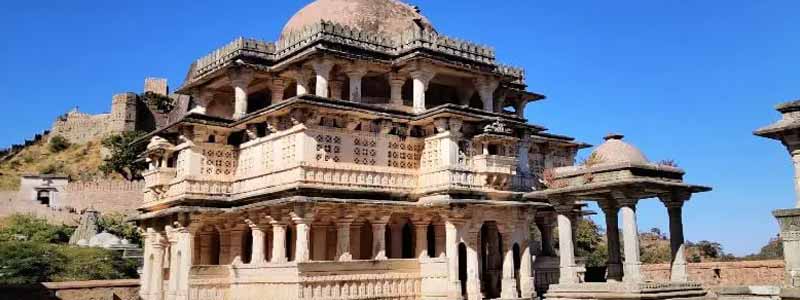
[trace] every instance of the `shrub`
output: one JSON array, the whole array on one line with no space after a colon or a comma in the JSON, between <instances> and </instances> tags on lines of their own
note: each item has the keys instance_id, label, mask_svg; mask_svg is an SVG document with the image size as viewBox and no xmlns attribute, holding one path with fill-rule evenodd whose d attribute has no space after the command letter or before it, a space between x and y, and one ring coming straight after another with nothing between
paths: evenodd
<instances>
[{"instance_id":1,"label":"shrub","mask_svg":"<svg viewBox=\"0 0 800 300\"><path fill-rule=\"evenodd\" d=\"M26 241L22 242L18 241L7 241L5 242L0 242L0 283L5 284L28 284L46 281L50 281L53 276L61 271L61 267L65 264L66 259L62 254L55 250L55 246L50 244Z\"/></svg>"},{"instance_id":2,"label":"shrub","mask_svg":"<svg viewBox=\"0 0 800 300\"><path fill-rule=\"evenodd\" d=\"M51 280L56 281L108 280L113 279L136 278L137 274L137 265L135 261L130 259L124 259L120 252L99 248L78 247L70 246L62 246L57 248L60 255L65 258L64 264L58 268L58 272L52 275Z\"/></svg>"},{"instance_id":3,"label":"shrub","mask_svg":"<svg viewBox=\"0 0 800 300\"><path fill-rule=\"evenodd\" d=\"M66 168L63 162L59 161L58 162L50 163L42 166L38 168L38 172L41 174L61 174L65 173L66 169Z\"/></svg>"},{"instance_id":4,"label":"shrub","mask_svg":"<svg viewBox=\"0 0 800 300\"><path fill-rule=\"evenodd\" d=\"M57 153L62 151L65 150L70 147L70 143L63 136L59 135L56 135L51 138L50 138L48 146L49 151L53 153Z\"/></svg>"},{"instance_id":5,"label":"shrub","mask_svg":"<svg viewBox=\"0 0 800 300\"><path fill-rule=\"evenodd\" d=\"M105 231L121 238L127 239L130 243L141 245L141 237L136 227L130 223L125 222L125 216L117 213L112 213L101 216L97 223L99 232Z\"/></svg>"},{"instance_id":6,"label":"shrub","mask_svg":"<svg viewBox=\"0 0 800 300\"><path fill-rule=\"evenodd\" d=\"M56 225L48 224L45 219L38 218L31 215L15 214L5 219L3 227L0 230L0 242L9 241L15 241L20 240L43 243L67 243L74 230L73 228L63 225Z\"/></svg>"}]
</instances>

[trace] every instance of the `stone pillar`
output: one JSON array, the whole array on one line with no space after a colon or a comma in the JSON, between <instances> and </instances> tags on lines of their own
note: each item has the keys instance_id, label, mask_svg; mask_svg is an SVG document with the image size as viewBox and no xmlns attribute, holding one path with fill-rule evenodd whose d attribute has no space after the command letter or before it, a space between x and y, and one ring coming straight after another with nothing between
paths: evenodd
<instances>
[{"instance_id":1,"label":"stone pillar","mask_svg":"<svg viewBox=\"0 0 800 300\"><path fill-rule=\"evenodd\" d=\"M209 104L213 101L213 95L214 97L212 90L205 90L197 91L192 94L193 99L196 106L191 109L190 113L205 114L207 113L207 109Z\"/></svg>"},{"instance_id":2,"label":"stone pillar","mask_svg":"<svg viewBox=\"0 0 800 300\"><path fill-rule=\"evenodd\" d=\"M560 271L559 284L565 284L578 283L579 279L576 271L576 267L573 241L572 220L571 215L573 211L573 203L567 202L555 206L557 213L557 217L559 236Z\"/></svg>"},{"instance_id":3,"label":"stone pillar","mask_svg":"<svg viewBox=\"0 0 800 300\"><path fill-rule=\"evenodd\" d=\"M150 276L150 282L148 283L148 287L150 296L147 300L160 300L164 299L163 285L164 261L166 246L164 245L163 238L160 233L154 233L154 242L151 246L152 252L152 262Z\"/></svg>"},{"instance_id":4,"label":"stone pillar","mask_svg":"<svg viewBox=\"0 0 800 300\"><path fill-rule=\"evenodd\" d=\"M144 244L143 248L144 252L144 259L142 269L142 274L140 280L140 288L139 293L140 297L144 300L149 300L150 294L149 285L152 280L153 273L154 267L154 261L150 257L155 255L153 247L155 240L154 235L154 231L152 228L148 228L143 236L144 240Z\"/></svg>"},{"instance_id":5,"label":"stone pillar","mask_svg":"<svg viewBox=\"0 0 800 300\"><path fill-rule=\"evenodd\" d=\"M526 299L532 299L536 298L535 283L534 278L532 248L531 250L532 241L528 239L530 235L528 230L523 229L523 235L527 240L521 247L520 267L519 271L520 283L521 298ZM530 224L525 224L526 228Z\"/></svg>"},{"instance_id":6,"label":"stone pillar","mask_svg":"<svg viewBox=\"0 0 800 300\"><path fill-rule=\"evenodd\" d=\"M351 240L350 236L352 220L348 219L343 220L339 220L336 225L337 229L337 238L336 257L336 261L350 261L354 258L351 252Z\"/></svg>"},{"instance_id":7,"label":"stone pillar","mask_svg":"<svg viewBox=\"0 0 800 300\"><path fill-rule=\"evenodd\" d=\"M795 207L800 209L800 141L797 141L795 137L791 136L792 137L784 137L783 143L786 144L791 156L795 172L794 171L794 176L796 199L796 203Z\"/></svg>"},{"instance_id":8,"label":"stone pillar","mask_svg":"<svg viewBox=\"0 0 800 300\"><path fill-rule=\"evenodd\" d=\"M175 300L177 292L177 282L178 276L177 272L179 269L178 249L178 245L177 234L174 234L174 229L168 225L165 230L167 231L168 241L169 245L168 249L169 253L169 260L165 262L168 266L169 274L167 282L167 286L166 295L165 299L170 300Z\"/></svg>"},{"instance_id":9,"label":"stone pillar","mask_svg":"<svg viewBox=\"0 0 800 300\"><path fill-rule=\"evenodd\" d=\"M349 100L353 102L362 102L362 81L363 77L367 74L367 70L361 67L357 67L352 69L345 72L349 79Z\"/></svg>"},{"instance_id":10,"label":"stone pillar","mask_svg":"<svg viewBox=\"0 0 800 300\"><path fill-rule=\"evenodd\" d=\"M243 251L242 246L245 232L245 228L238 227L234 228L230 231L230 257L232 261L236 261L241 262L242 260Z\"/></svg>"},{"instance_id":11,"label":"stone pillar","mask_svg":"<svg viewBox=\"0 0 800 300\"><path fill-rule=\"evenodd\" d=\"M275 104L279 103L283 101L285 89L287 84L285 79L279 77L272 80L271 91L271 104Z\"/></svg>"},{"instance_id":12,"label":"stone pillar","mask_svg":"<svg viewBox=\"0 0 800 300\"><path fill-rule=\"evenodd\" d=\"M434 229L435 247L436 253L433 253L434 257L439 257L446 256L446 224L434 224Z\"/></svg>"},{"instance_id":13,"label":"stone pillar","mask_svg":"<svg viewBox=\"0 0 800 300\"><path fill-rule=\"evenodd\" d=\"M406 81L406 77L392 72L389 76L390 96L390 103L394 105L401 106L403 105L402 92L402 88Z\"/></svg>"},{"instance_id":14,"label":"stone pillar","mask_svg":"<svg viewBox=\"0 0 800 300\"><path fill-rule=\"evenodd\" d=\"M543 218L543 222L539 225L541 234L542 242L542 254L546 256L556 256L555 246L555 242L554 233L555 223L551 215Z\"/></svg>"},{"instance_id":15,"label":"stone pillar","mask_svg":"<svg viewBox=\"0 0 800 300\"><path fill-rule=\"evenodd\" d=\"M198 265L212 265L212 259L210 256L213 250L211 249L212 241L212 233L208 232L204 232L199 234L199 241L200 245L199 246L200 250L198 258Z\"/></svg>"},{"instance_id":16,"label":"stone pillar","mask_svg":"<svg viewBox=\"0 0 800 300\"><path fill-rule=\"evenodd\" d=\"M335 64L331 61L322 59L320 60L314 61L311 65L314 70L316 74L316 85L315 94L320 97L328 98L330 96L329 91L329 86L330 72Z\"/></svg>"},{"instance_id":17,"label":"stone pillar","mask_svg":"<svg viewBox=\"0 0 800 300\"><path fill-rule=\"evenodd\" d=\"M220 265L226 265L231 263L232 259L232 255L230 251L231 240L230 229L228 228L218 227L219 235L219 247L220 245L219 254L219 258L218 260Z\"/></svg>"},{"instance_id":18,"label":"stone pillar","mask_svg":"<svg viewBox=\"0 0 800 300\"><path fill-rule=\"evenodd\" d=\"M251 259L250 264L255 265L262 265L266 263L265 238L265 232L263 227L258 224L252 222L248 222L249 227L250 226L252 238L252 246Z\"/></svg>"},{"instance_id":19,"label":"stone pillar","mask_svg":"<svg viewBox=\"0 0 800 300\"><path fill-rule=\"evenodd\" d=\"M365 254L362 255L361 247L362 241L361 237L362 233L362 228L365 224L358 222L360 223L352 223L350 230L350 249L351 255L353 259L362 259L363 255L367 255Z\"/></svg>"},{"instance_id":20,"label":"stone pillar","mask_svg":"<svg viewBox=\"0 0 800 300\"><path fill-rule=\"evenodd\" d=\"M328 226L324 225L313 225L311 230L312 232L313 245L312 258L315 261L322 261L326 260L327 254L327 238Z\"/></svg>"},{"instance_id":21,"label":"stone pillar","mask_svg":"<svg viewBox=\"0 0 800 300\"><path fill-rule=\"evenodd\" d=\"M466 235L467 241L467 280L466 284L467 288L467 300L482 300L480 276L480 265L478 252L480 245L478 238L478 231L474 232L468 232Z\"/></svg>"},{"instance_id":22,"label":"stone pillar","mask_svg":"<svg viewBox=\"0 0 800 300\"><path fill-rule=\"evenodd\" d=\"M618 217L619 207L612 199L606 202L600 202L600 206L605 215L607 235L607 247L608 251L607 270L607 276L609 281L622 281L623 275L621 260L620 242L619 235Z\"/></svg>"},{"instance_id":23,"label":"stone pillar","mask_svg":"<svg viewBox=\"0 0 800 300\"><path fill-rule=\"evenodd\" d=\"M406 223L393 223L389 224L391 244L391 248L389 254L389 258L403 258L403 228Z\"/></svg>"},{"instance_id":24,"label":"stone pillar","mask_svg":"<svg viewBox=\"0 0 800 300\"><path fill-rule=\"evenodd\" d=\"M784 283L785 287L795 288L800 287L800 224L800 209L783 209L773 211L773 215L777 218L780 226L780 237L783 245L785 266Z\"/></svg>"},{"instance_id":25,"label":"stone pillar","mask_svg":"<svg viewBox=\"0 0 800 300\"><path fill-rule=\"evenodd\" d=\"M286 243L286 224L281 222L276 222L274 220L271 224L273 233L272 236L273 238L271 263L283 263L287 262Z\"/></svg>"},{"instance_id":26,"label":"stone pillar","mask_svg":"<svg viewBox=\"0 0 800 300\"><path fill-rule=\"evenodd\" d=\"M448 299L462 299L461 289L461 285L459 277L459 270L458 265L459 261L458 254L458 246L460 238L459 232L462 224L453 220L448 220L445 222L446 248L446 254L448 261L448 280L450 284L448 288Z\"/></svg>"},{"instance_id":27,"label":"stone pillar","mask_svg":"<svg viewBox=\"0 0 800 300\"><path fill-rule=\"evenodd\" d=\"M338 100L342 100L343 87L344 83L342 80L337 79L335 80L330 80L329 85L330 83L330 94L331 92L330 98L333 99Z\"/></svg>"},{"instance_id":28,"label":"stone pillar","mask_svg":"<svg viewBox=\"0 0 800 300\"><path fill-rule=\"evenodd\" d=\"M428 252L428 247L427 232L428 226L427 222L423 222L418 223L414 223L415 237L415 249L416 257L421 260L431 257Z\"/></svg>"},{"instance_id":29,"label":"stone pillar","mask_svg":"<svg viewBox=\"0 0 800 300\"><path fill-rule=\"evenodd\" d=\"M516 299L520 296L517 293L517 282L515 276L515 269L516 269L513 252L513 241L510 232L502 235L503 250L505 251L503 260L502 269L501 294L501 298L506 299Z\"/></svg>"},{"instance_id":30,"label":"stone pillar","mask_svg":"<svg viewBox=\"0 0 800 300\"><path fill-rule=\"evenodd\" d=\"M436 74L434 72L427 70L418 70L410 73L410 75L413 81L413 109L415 113L420 113L426 111L426 103L425 94L428 88L430 82Z\"/></svg>"},{"instance_id":31,"label":"stone pillar","mask_svg":"<svg viewBox=\"0 0 800 300\"><path fill-rule=\"evenodd\" d=\"M676 194L661 196L661 200L665 205L668 211L669 219L671 255L671 269L670 280L673 282L688 282L688 277L687 262L685 256L685 243L682 219L682 208L684 204L692 194L687 193L685 194Z\"/></svg>"},{"instance_id":32,"label":"stone pillar","mask_svg":"<svg viewBox=\"0 0 800 300\"><path fill-rule=\"evenodd\" d=\"M172 273L175 277L174 279L176 291L175 298L177 300L189 300L189 285L190 273L192 265L194 248L194 234L187 228L182 228L177 232L176 255L172 259L176 261L175 268Z\"/></svg>"},{"instance_id":33,"label":"stone pillar","mask_svg":"<svg viewBox=\"0 0 800 300\"><path fill-rule=\"evenodd\" d=\"M385 233L387 223L383 222L372 222L373 244L373 259L378 260L387 260L386 250Z\"/></svg>"},{"instance_id":34,"label":"stone pillar","mask_svg":"<svg viewBox=\"0 0 800 300\"><path fill-rule=\"evenodd\" d=\"M235 102L233 119L239 119L247 115L248 87L253 78L253 72L245 69L240 69L229 73L229 78L235 94Z\"/></svg>"},{"instance_id":35,"label":"stone pillar","mask_svg":"<svg viewBox=\"0 0 800 300\"><path fill-rule=\"evenodd\" d=\"M638 227L636 217L636 209L637 199L618 200L621 207L621 211L623 222L623 240L625 260L624 263L624 272L623 281L637 283L642 282L641 272L640 251L639 247L640 243L638 233Z\"/></svg>"},{"instance_id":36,"label":"stone pillar","mask_svg":"<svg viewBox=\"0 0 800 300\"><path fill-rule=\"evenodd\" d=\"M309 247L310 231L310 220L305 219L295 218L296 228L295 259L296 262L308 262L310 259Z\"/></svg>"},{"instance_id":37,"label":"stone pillar","mask_svg":"<svg viewBox=\"0 0 800 300\"><path fill-rule=\"evenodd\" d=\"M487 78L480 78L475 80L476 89L480 97L483 104L483 108L485 111L494 112L494 93L499 85L499 81L493 79Z\"/></svg>"},{"instance_id":38,"label":"stone pillar","mask_svg":"<svg viewBox=\"0 0 800 300\"><path fill-rule=\"evenodd\" d=\"M526 133L524 137L519 141L518 160L518 168L519 172L523 175L527 175L531 173L530 171L530 167L529 154L532 143L530 135Z\"/></svg>"},{"instance_id":39,"label":"stone pillar","mask_svg":"<svg viewBox=\"0 0 800 300\"><path fill-rule=\"evenodd\" d=\"M297 84L296 91L297 96L308 94L310 89L309 82L312 76L309 71L304 69L299 69L301 70L296 70L291 73Z\"/></svg>"}]
</instances>

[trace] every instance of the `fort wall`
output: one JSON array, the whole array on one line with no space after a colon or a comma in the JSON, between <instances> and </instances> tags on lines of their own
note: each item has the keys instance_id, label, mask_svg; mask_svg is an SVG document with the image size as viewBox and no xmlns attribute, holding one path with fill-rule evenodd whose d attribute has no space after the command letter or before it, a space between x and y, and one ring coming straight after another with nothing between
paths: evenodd
<instances>
[{"instance_id":1,"label":"fort wall","mask_svg":"<svg viewBox=\"0 0 800 300\"><path fill-rule=\"evenodd\" d=\"M769 260L765 261L747 261L729 262L695 263L689 264L688 269L689 277L690 281L699 282L707 289L712 292L718 291L720 287L733 286L774 285L778 286L782 284L784 279L784 262L781 260ZM670 268L670 264L654 264L652 265L642 265L642 271L643 275L646 280L662 281L669 281Z\"/></svg>"},{"instance_id":2,"label":"fort wall","mask_svg":"<svg viewBox=\"0 0 800 300\"><path fill-rule=\"evenodd\" d=\"M68 184L60 196L61 202L65 206L73 208L78 211L82 211L87 209L92 208L102 213L116 212L123 213L132 213L143 201L144 181L138 181L133 182L122 180L100 180L91 182L72 182Z\"/></svg>"}]
</instances>

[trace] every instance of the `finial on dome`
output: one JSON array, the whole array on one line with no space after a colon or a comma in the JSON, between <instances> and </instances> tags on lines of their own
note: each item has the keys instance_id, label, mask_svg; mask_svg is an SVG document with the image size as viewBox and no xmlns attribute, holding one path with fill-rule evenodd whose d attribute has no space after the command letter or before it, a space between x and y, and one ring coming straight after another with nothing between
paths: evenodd
<instances>
[{"instance_id":1,"label":"finial on dome","mask_svg":"<svg viewBox=\"0 0 800 300\"><path fill-rule=\"evenodd\" d=\"M604 140L608 141L609 140L620 140L624 139L624 135L623 134L615 133L610 133L604 137Z\"/></svg>"}]
</instances>

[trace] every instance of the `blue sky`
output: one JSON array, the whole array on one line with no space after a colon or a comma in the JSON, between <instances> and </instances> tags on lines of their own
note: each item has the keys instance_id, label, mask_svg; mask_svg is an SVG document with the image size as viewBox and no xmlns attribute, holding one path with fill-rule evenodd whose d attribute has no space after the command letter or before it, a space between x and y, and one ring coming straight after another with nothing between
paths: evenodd
<instances>
[{"instance_id":1,"label":"blue sky","mask_svg":"<svg viewBox=\"0 0 800 300\"><path fill-rule=\"evenodd\" d=\"M687 181L714 186L714 192L696 196L685 208L686 239L697 241L705 239L721 242L726 250L740 255L756 251L778 232L770 210L793 206L792 171L788 156L780 144L752 136L751 131L778 118L772 107L779 102L800 98L797 55L800 51L800 23L796 22L800 1L750 1L728 0L687 1L665 0L643 1L542 1L526 0L476 1L414 0L441 33L494 46L501 61L526 68L529 89L549 96L547 100L528 106L526 116L534 123L545 125L555 133L571 135L596 145L607 132L624 132L626 140L640 147L652 160L673 159L688 171ZM0 147L8 146L49 127L55 117L75 106L92 113L108 111L112 93L141 90L145 76L168 77L172 86L179 86L191 61L239 36L274 40L289 17L308 0L253 1L28 1L4 1L0 6L0 118ZM666 210L653 199L640 205L639 229L667 228Z\"/></svg>"}]
</instances>

